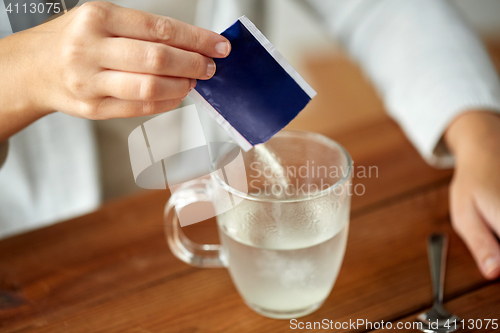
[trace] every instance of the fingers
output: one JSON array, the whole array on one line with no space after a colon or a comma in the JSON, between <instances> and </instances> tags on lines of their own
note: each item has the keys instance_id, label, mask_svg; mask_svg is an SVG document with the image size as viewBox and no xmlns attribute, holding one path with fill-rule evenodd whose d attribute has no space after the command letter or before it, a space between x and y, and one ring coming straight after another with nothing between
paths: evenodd
<instances>
[{"instance_id":1,"label":"fingers","mask_svg":"<svg viewBox=\"0 0 500 333\"><path fill-rule=\"evenodd\" d=\"M473 200L466 200L462 199L460 190L456 187L452 187L451 199L452 205L452 216L454 228L466 244L474 258L478 267L486 279L497 279L500 275L500 247L498 242L491 230L487 226L475 207Z\"/></svg>"},{"instance_id":2,"label":"fingers","mask_svg":"<svg viewBox=\"0 0 500 333\"><path fill-rule=\"evenodd\" d=\"M105 17L105 28L111 36L120 37L125 37L155 42L160 42L178 48L202 54L209 57L224 57L228 55L230 51L230 44L226 38L211 31L190 25L174 19L163 16L150 14L145 12L107 4L99 3L95 4L88 4L85 6L86 10L93 11L92 15Z\"/></svg>"},{"instance_id":3,"label":"fingers","mask_svg":"<svg viewBox=\"0 0 500 333\"><path fill-rule=\"evenodd\" d=\"M123 100L136 101L159 101L183 99L196 84L195 80L191 79L167 77L152 75L106 70L93 77L95 81L94 86L96 90L95 93L101 96L108 96Z\"/></svg>"},{"instance_id":4,"label":"fingers","mask_svg":"<svg viewBox=\"0 0 500 333\"><path fill-rule=\"evenodd\" d=\"M490 181L489 186L478 191L475 197L476 206L477 206L487 225L498 235L500 235L500 184L494 181L494 177L490 177Z\"/></svg>"},{"instance_id":5,"label":"fingers","mask_svg":"<svg viewBox=\"0 0 500 333\"><path fill-rule=\"evenodd\" d=\"M493 180L489 185L493 185L487 188L483 188L479 191L476 192L475 201L475 206L477 207L478 213L487 227L494 232L497 236L500 235L500 184L496 183ZM487 263L483 264L489 267L488 270L494 270L498 272L495 274L490 274L492 279L496 278L500 276L500 254L495 255L491 255ZM495 241L498 247L499 246L498 237Z\"/></svg>"},{"instance_id":6,"label":"fingers","mask_svg":"<svg viewBox=\"0 0 500 333\"><path fill-rule=\"evenodd\" d=\"M98 58L101 67L123 71L180 77L200 79L208 79L214 75L216 68L213 60L200 54L183 50L162 44L131 39L123 38L106 38L100 48Z\"/></svg>"},{"instance_id":7,"label":"fingers","mask_svg":"<svg viewBox=\"0 0 500 333\"><path fill-rule=\"evenodd\" d=\"M112 97L106 97L99 105L96 109L92 110L92 114L86 114L85 117L91 119L98 120L116 118L125 118L143 116L152 115L172 110L182 102L182 99L177 99L162 101L154 101L150 102L138 101L131 101L123 100Z\"/></svg>"}]
</instances>

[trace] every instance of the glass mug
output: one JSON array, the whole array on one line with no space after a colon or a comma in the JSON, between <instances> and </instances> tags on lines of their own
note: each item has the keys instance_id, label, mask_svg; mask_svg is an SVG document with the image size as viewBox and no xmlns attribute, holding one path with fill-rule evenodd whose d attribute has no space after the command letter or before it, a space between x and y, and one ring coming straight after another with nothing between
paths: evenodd
<instances>
[{"instance_id":1,"label":"glass mug","mask_svg":"<svg viewBox=\"0 0 500 333\"><path fill-rule=\"evenodd\" d=\"M319 134L296 131L281 131L264 145L279 156L279 169L266 156L266 151L262 154L255 148L245 153L238 151L243 156L244 170L237 170L244 180L244 186L228 186L227 175L219 171L226 155L215 157L212 167L211 179L190 181L174 192L166 207L165 219L168 244L174 255L189 264L200 267L227 267L235 285L246 304L261 315L273 318L296 318L311 313L320 307L328 296L336 280L345 252L349 221L352 162L348 153L337 143ZM182 208L195 202L209 202L214 205L221 245L197 244L185 237L181 230L175 211L180 212ZM227 200L228 193L231 197L232 208L222 207Z\"/></svg>"}]
</instances>

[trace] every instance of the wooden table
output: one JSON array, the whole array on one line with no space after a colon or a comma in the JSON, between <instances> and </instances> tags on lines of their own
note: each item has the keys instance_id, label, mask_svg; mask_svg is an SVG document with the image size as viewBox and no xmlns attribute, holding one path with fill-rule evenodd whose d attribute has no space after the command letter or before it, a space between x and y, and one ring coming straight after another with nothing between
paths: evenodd
<instances>
[{"instance_id":1,"label":"wooden table","mask_svg":"<svg viewBox=\"0 0 500 333\"><path fill-rule=\"evenodd\" d=\"M162 212L169 195L164 191L153 192L108 203L94 213L25 234L0 241L0 332L291 332L289 321L264 318L253 312L241 301L225 269L200 269L191 267L176 259L170 252L164 238ZM338 322L361 319L373 322L388 321L409 321L431 305L431 288L426 249L426 239L432 232L445 232L450 236L444 299L449 309L465 319L500 319L500 283L484 281L465 246L451 229L448 205L448 187L452 174L450 170L436 170L426 165L395 123L386 116L381 103L356 67L343 57L320 58L308 61L306 77L318 91L318 96L289 127L315 131L333 138L343 144L351 154L356 165L378 166L378 178L355 178L355 183L365 184L365 195L353 197L350 231L346 255L340 274L331 295L318 311L299 320L303 322L330 320ZM217 241L213 220L186 227L186 233L196 241ZM500 59L499 47L492 53Z\"/></svg>"}]
</instances>

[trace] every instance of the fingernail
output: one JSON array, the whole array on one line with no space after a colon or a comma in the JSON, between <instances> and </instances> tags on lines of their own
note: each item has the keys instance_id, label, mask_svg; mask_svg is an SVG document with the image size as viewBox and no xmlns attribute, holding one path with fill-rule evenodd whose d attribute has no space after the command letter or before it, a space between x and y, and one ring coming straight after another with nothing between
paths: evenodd
<instances>
[{"instance_id":1,"label":"fingernail","mask_svg":"<svg viewBox=\"0 0 500 333\"><path fill-rule=\"evenodd\" d=\"M189 88L190 92L196 85L197 81L194 79L190 79L190 90Z\"/></svg>"},{"instance_id":2,"label":"fingernail","mask_svg":"<svg viewBox=\"0 0 500 333\"><path fill-rule=\"evenodd\" d=\"M500 263L497 257L490 257L485 260L483 265L484 271L487 275L488 275L495 270L500 267Z\"/></svg>"},{"instance_id":3,"label":"fingernail","mask_svg":"<svg viewBox=\"0 0 500 333\"><path fill-rule=\"evenodd\" d=\"M207 77L210 78L215 74L216 68L215 62L211 61L210 61L207 67Z\"/></svg>"},{"instance_id":4,"label":"fingernail","mask_svg":"<svg viewBox=\"0 0 500 333\"><path fill-rule=\"evenodd\" d=\"M215 48L217 52L218 53L222 56L224 56L228 55L230 49L230 45L229 42L225 41L226 42L220 42L216 44Z\"/></svg>"}]
</instances>

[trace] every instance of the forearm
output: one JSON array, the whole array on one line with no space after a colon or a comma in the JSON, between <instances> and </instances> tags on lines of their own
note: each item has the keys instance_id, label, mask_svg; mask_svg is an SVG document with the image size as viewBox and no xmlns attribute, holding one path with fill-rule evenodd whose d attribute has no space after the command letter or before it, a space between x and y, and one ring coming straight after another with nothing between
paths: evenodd
<instances>
[{"instance_id":1,"label":"forearm","mask_svg":"<svg viewBox=\"0 0 500 333\"><path fill-rule=\"evenodd\" d=\"M500 151L500 115L486 110L469 110L456 118L447 129L444 135L445 142L458 161L464 161L471 158L479 148L489 151ZM474 161L478 163L480 161Z\"/></svg>"},{"instance_id":2,"label":"forearm","mask_svg":"<svg viewBox=\"0 0 500 333\"><path fill-rule=\"evenodd\" d=\"M500 235L500 175L498 171L500 163L500 115L482 109L477 110L469 110L456 118L447 129L444 135L444 140L455 157L455 170L450 189L450 210L454 229L461 237L470 250L483 275L488 279L497 279L500 275L500 247L496 236Z\"/></svg>"},{"instance_id":3,"label":"forearm","mask_svg":"<svg viewBox=\"0 0 500 333\"><path fill-rule=\"evenodd\" d=\"M11 136L51 111L43 108L34 91L44 84L36 70L36 66L37 50L32 33L28 32L21 32L2 39L0 39L0 77L0 142L5 141Z\"/></svg>"}]
</instances>

